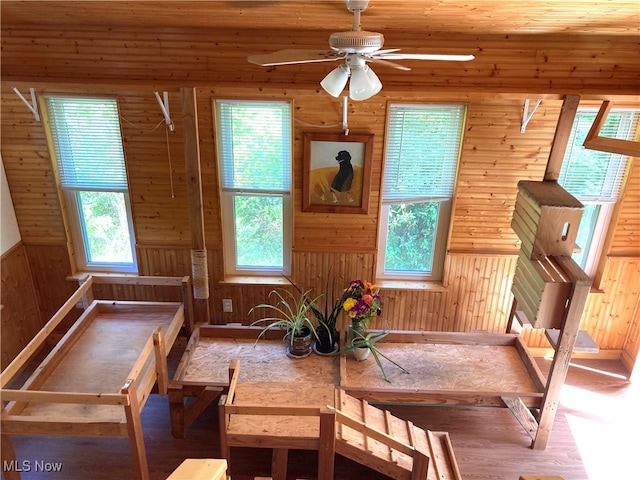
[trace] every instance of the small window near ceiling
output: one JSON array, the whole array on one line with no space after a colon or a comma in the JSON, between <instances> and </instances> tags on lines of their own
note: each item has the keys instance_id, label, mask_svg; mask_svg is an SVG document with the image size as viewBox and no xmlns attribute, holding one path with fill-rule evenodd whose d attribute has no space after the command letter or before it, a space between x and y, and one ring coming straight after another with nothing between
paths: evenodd
<instances>
[{"instance_id":1,"label":"small window near ceiling","mask_svg":"<svg viewBox=\"0 0 640 480\"><path fill-rule=\"evenodd\" d=\"M291 106L289 102L275 101L243 101L217 100L215 104L216 116L216 135L220 176L225 270L226 274L253 275L263 275L289 273L291 252L291 171L292 167Z\"/></svg>"},{"instance_id":2,"label":"small window near ceiling","mask_svg":"<svg viewBox=\"0 0 640 480\"><path fill-rule=\"evenodd\" d=\"M465 111L465 107L458 105L391 105L388 118L384 164L381 218L379 234L378 277L390 279L441 280L444 261L447 232L450 220L451 206L460 151Z\"/></svg>"},{"instance_id":3,"label":"small window near ceiling","mask_svg":"<svg viewBox=\"0 0 640 480\"><path fill-rule=\"evenodd\" d=\"M99 97L95 98L85 97L55 96L45 96L49 127L60 183L65 197L78 268L100 271L135 272L136 268L134 241L127 179L116 98Z\"/></svg>"},{"instance_id":4,"label":"small window near ceiling","mask_svg":"<svg viewBox=\"0 0 640 480\"><path fill-rule=\"evenodd\" d=\"M585 208L577 236L578 249L572 257L588 274L593 275L596 269L615 203L617 202L629 158L623 155L586 149L582 146L598 112L584 110L577 113L573 125L558 181L566 190L583 203ZM628 140L632 140L637 131L640 112L629 110L611 110L600 132L599 136Z\"/></svg>"}]
</instances>

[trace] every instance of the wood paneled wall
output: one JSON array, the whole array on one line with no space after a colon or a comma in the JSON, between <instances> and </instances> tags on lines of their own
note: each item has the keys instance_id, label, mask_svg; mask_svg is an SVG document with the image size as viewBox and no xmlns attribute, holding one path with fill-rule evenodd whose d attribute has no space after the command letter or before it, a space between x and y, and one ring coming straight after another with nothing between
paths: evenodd
<instances>
[{"instance_id":1,"label":"wood paneled wall","mask_svg":"<svg viewBox=\"0 0 640 480\"><path fill-rule=\"evenodd\" d=\"M163 83L176 86L181 85L257 84L294 88L299 85L315 85L334 67L322 63L266 68L248 64L247 55L289 48L325 50L330 32L351 27L351 18L347 15L331 21L335 12L342 13L342 7L315 19L309 11L304 17L309 25L321 25L315 28L281 29L261 16L248 18L236 11L221 12L220 16L229 23L240 20L245 25L238 28L221 27L164 29L134 25L129 27L84 25L66 29L58 25L2 25L2 75L15 80L53 81L71 83L77 81L79 71L86 82L120 84L135 81L150 85L163 78ZM443 62L411 62L411 73L382 67L375 70L386 87L480 91L565 93L575 91L609 94L637 94L638 59L636 38L633 33L596 35L551 33L476 33L471 26L467 32L425 32L427 26L422 24L413 32L401 27L394 37L383 24L380 29L387 37L386 47L411 52L418 48L425 53L468 53L477 56L473 63ZM246 30L254 23L264 22L260 29ZM362 25L373 29L373 21L367 24L365 13Z\"/></svg>"},{"instance_id":2,"label":"wood paneled wall","mask_svg":"<svg viewBox=\"0 0 640 480\"><path fill-rule=\"evenodd\" d=\"M26 249L21 242L2 255L0 267L1 273L1 301L1 353L0 368L4 369L27 344L40 329L43 323L39 307L38 300L27 258Z\"/></svg>"},{"instance_id":3,"label":"wood paneled wall","mask_svg":"<svg viewBox=\"0 0 640 480\"><path fill-rule=\"evenodd\" d=\"M612 231L609 251L609 255L614 256L619 256L640 257L640 239L638 235L640 231L640 166L637 158L629 166L629 171L626 184L624 185L623 194L617 212L616 228Z\"/></svg>"},{"instance_id":4,"label":"wood paneled wall","mask_svg":"<svg viewBox=\"0 0 640 480\"><path fill-rule=\"evenodd\" d=\"M562 100L555 96L546 96L523 134L520 130L524 99L537 97L533 94L502 94L422 92L386 88L370 101L348 104L348 123L351 132L375 134L369 214L354 215L323 214L301 211L302 161L302 133L318 131L341 133L342 103L315 89L244 87L198 87L197 94L205 226L211 292L210 305L213 322L250 322L247 313L252 306L265 301L272 285L225 283L212 103L215 98L291 99L294 112L294 218L292 279L302 288L323 291L329 269L344 287L351 278L374 279L386 112L390 102L464 103L468 109L442 289L384 289L385 311L376 325L399 329L504 332L512 298L510 290L519 240L510 227L519 179L542 180ZM49 85L38 84L38 93L116 94L119 100L136 239L140 275L190 275L190 241L179 90L171 87ZM71 273L61 208L42 124L37 122L7 85L1 89L2 123L2 154L22 236L40 302L42 318L48 318L76 286L64 278ZM640 232L640 223L633 217L640 178L637 161L631 170L612 241L612 253L628 255L623 259L609 258L603 271L600 293L591 294L583 323L603 349L622 349L629 345L630 356L635 359L631 327L638 296L638 253L632 247ZM168 89L175 132L168 132L152 91ZM539 332L530 332L525 337L532 346L547 346ZM221 312L221 298L233 299L234 313ZM26 91L30 85L18 85Z\"/></svg>"}]
</instances>

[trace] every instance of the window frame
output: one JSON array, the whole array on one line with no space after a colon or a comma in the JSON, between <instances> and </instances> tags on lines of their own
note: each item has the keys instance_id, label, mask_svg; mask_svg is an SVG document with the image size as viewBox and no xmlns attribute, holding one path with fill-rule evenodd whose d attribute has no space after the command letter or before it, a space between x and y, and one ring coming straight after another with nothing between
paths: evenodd
<instances>
[{"instance_id":1,"label":"window frame","mask_svg":"<svg viewBox=\"0 0 640 480\"><path fill-rule=\"evenodd\" d=\"M596 274L599 263L604 251L607 236L613 216L624 182L629 166L629 156L608 152L600 152L609 155L610 162L613 155L619 155L625 167L618 170L622 172L619 182L611 181L611 185L617 190L614 197L589 198L585 195L571 194L584 205L596 205L600 209L594 226L588 250L584 259L583 269L591 278ZM578 109L574 122L571 128L571 133L563 161L563 165L568 160L567 153L576 147L585 147L577 143L573 131L574 126L579 119L577 115L586 114L597 115L598 109L594 107L585 107ZM630 108L615 108L610 111L608 115L629 112L640 117L640 111ZM563 187L568 176L562 176L563 168L561 168L559 182ZM632 135L632 139L636 137L640 128L640 119ZM607 171L607 176L613 176L613 172ZM585 246L578 244L579 249L584 249Z\"/></svg>"},{"instance_id":2,"label":"window frame","mask_svg":"<svg viewBox=\"0 0 640 480\"><path fill-rule=\"evenodd\" d=\"M222 98L213 100L214 120L214 134L215 138L220 195L220 212L221 210L223 263L225 277L238 276L251 276L262 277L287 275L291 273L293 234L293 204L292 200L293 190L293 109L292 102L287 100L255 100ZM223 144L222 138L223 130L220 125L219 102L254 104L286 104L289 115L289 156L288 160L289 182L287 191L269 190L262 190L242 188L225 187L223 183L223 174L225 157L222 152ZM276 267L242 266L237 264L237 240L235 210L235 199L242 196L271 197L277 197L282 199L282 240L283 246L282 257L283 267Z\"/></svg>"},{"instance_id":3,"label":"window frame","mask_svg":"<svg viewBox=\"0 0 640 480\"><path fill-rule=\"evenodd\" d=\"M75 268L80 271L91 271L109 273L138 273L138 268L136 250L135 232L129 190L129 182L121 127L118 101L116 96L61 94L46 94L42 96L46 123L46 133L52 162L57 179L58 186L64 199L64 210L69 227L68 232L69 240L72 244ZM47 102L48 98L60 98L96 100L106 100L113 101L117 112L119 134L121 139L123 166L125 174L126 188L94 188L72 187L63 185L60 178L60 166L54 136L52 132L51 117ZM83 220L84 216L80 210L81 206L76 195L82 192L114 192L123 194L131 255L131 263L89 261L89 249L86 226ZM61 140L67 142L68 135Z\"/></svg>"},{"instance_id":4,"label":"window frame","mask_svg":"<svg viewBox=\"0 0 640 480\"><path fill-rule=\"evenodd\" d=\"M73 244L83 246L75 249L76 261L81 270L86 270L109 273L138 273L137 261L133 231L132 213L128 190L99 190L67 189L63 188L64 195L67 205L71 207L69 219L72 226L71 233ZM80 205L77 198L78 193L90 191L109 192L123 193L124 202L127 215L127 220L132 258L131 264L125 264L114 262L105 262L89 261L87 253L89 249L86 236L86 229L82 220L83 216L80 213Z\"/></svg>"},{"instance_id":5,"label":"window frame","mask_svg":"<svg viewBox=\"0 0 640 480\"><path fill-rule=\"evenodd\" d=\"M380 214L378 234L378 247L379 251L377 265L377 278L384 280L427 281L438 281L442 280L446 252L447 238L449 226L451 219L451 213L453 198L440 200L430 200L439 203L439 210L435 238L435 243L433 257L433 262L430 274L422 272L416 271L399 272L394 270L386 271L384 268L389 222L389 211L391 204L382 204L380 210ZM428 202L416 202L406 202L411 204Z\"/></svg>"},{"instance_id":6,"label":"window frame","mask_svg":"<svg viewBox=\"0 0 640 480\"><path fill-rule=\"evenodd\" d=\"M461 118L459 134L459 143L453 170L452 188L451 195L447 197L437 196L426 198L416 198L412 200L392 200L384 201L384 179L387 162L387 150L389 143L388 136L385 136L384 162L382 172L383 188L381 188L379 221L377 241L378 249L376 271L376 277L382 281L437 282L442 281L452 214L461 155L464 141L464 127L467 115L467 104L440 104L436 103L420 104L389 103L386 125L386 131L388 132L393 107L409 107L418 109L422 107L443 108L449 107L461 109ZM430 272L422 271L407 271L385 270L386 251L389 225L389 213L391 205L426 203L435 202L439 203L437 223L435 233L433 259Z\"/></svg>"}]
</instances>

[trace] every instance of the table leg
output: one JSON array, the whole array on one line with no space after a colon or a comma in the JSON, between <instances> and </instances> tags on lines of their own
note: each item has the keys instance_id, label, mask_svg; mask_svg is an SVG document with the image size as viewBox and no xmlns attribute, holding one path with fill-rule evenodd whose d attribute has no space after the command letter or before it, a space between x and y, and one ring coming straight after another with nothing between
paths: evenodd
<instances>
[{"instance_id":1,"label":"table leg","mask_svg":"<svg viewBox=\"0 0 640 480\"><path fill-rule=\"evenodd\" d=\"M288 449L282 448L274 448L272 455L272 462L271 475L274 480L286 480L287 471L288 455Z\"/></svg>"}]
</instances>

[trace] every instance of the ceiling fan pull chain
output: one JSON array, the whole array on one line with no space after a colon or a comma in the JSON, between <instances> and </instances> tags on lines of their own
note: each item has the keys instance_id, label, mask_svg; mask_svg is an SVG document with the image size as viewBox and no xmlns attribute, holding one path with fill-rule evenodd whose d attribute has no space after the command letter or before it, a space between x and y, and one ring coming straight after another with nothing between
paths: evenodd
<instances>
[{"instance_id":1,"label":"ceiling fan pull chain","mask_svg":"<svg viewBox=\"0 0 640 480\"><path fill-rule=\"evenodd\" d=\"M346 137L349 133L348 123L347 120L348 102L348 98L347 96L343 96L343 120L342 125L344 130L344 134Z\"/></svg>"}]
</instances>

